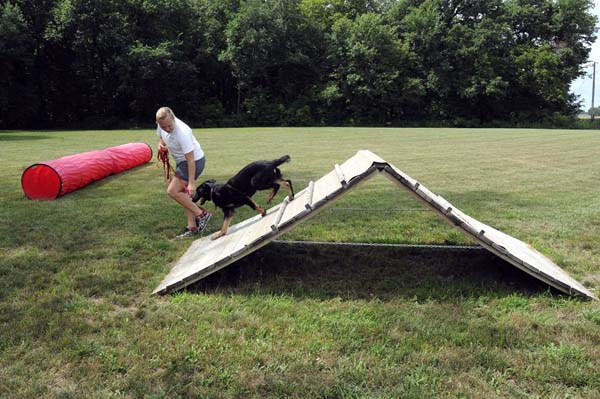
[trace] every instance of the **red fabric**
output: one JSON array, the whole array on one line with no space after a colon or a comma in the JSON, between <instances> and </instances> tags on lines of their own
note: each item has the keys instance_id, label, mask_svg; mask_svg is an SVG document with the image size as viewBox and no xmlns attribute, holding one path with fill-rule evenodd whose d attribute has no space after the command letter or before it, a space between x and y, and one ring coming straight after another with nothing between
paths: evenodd
<instances>
[{"instance_id":1,"label":"red fabric","mask_svg":"<svg viewBox=\"0 0 600 399\"><path fill-rule=\"evenodd\" d=\"M112 173L116 174L142 164L149 162L152 158L152 150L146 143L129 143L122 145L109 148L105 150L111 154L113 165L113 169Z\"/></svg>"},{"instance_id":2,"label":"red fabric","mask_svg":"<svg viewBox=\"0 0 600 399\"><path fill-rule=\"evenodd\" d=\"M22 187L26 196L31 199L38 199L51 200L83 187L94 181L102 179L112 174L116 174L148 162L152 159L152 150L147 143L130 143L101 150L93 151L67 156L54 160L32 165L24 171L21 180Z\"/></svg>"}]
</instances>

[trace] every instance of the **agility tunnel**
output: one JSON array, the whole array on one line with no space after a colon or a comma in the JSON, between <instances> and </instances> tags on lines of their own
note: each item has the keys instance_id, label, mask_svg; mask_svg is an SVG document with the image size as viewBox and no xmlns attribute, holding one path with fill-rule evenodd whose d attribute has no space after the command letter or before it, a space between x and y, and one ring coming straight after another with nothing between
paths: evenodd
<instances>
[{"instance_id":1,"label":"agility tunnel","mask_svg":"<svg viewBox=\"0 0 600 399\"><path fill-rule=\"evenodd\" d=\"M53 200L75 190L79 189L93 182L149 162L152 158L152 149L147 143L129 143L100 150L91 151L67 156L46 162L38 163L29 166L23 173L21 179L22 188L27 198L35 200Z\"/></svg>"},{"instance_id":2,"label":"agility tunnel","mask_svg":"<svg viewBox=\"0 0 600 399\"><path fill-rule=\"evenodd\" d=\"M330 172L316 181L311 181L307 187L296 194L293 201L286 197L284 201L268 210L266 216L257 215L231 226L224 237L214 240L208 236L195 240L185 254L177 261L168 274L154 290L152 294L166 294L183 288L231 264L271 242L300 223L312 217L343 195L374 176L381 175L389 180L397 187L408 192L416 199L483 248L500 258L537 279L567 294L594 300L598 300L594 293L590 291L551 260L524 242L500 231L465 214L442 197L432 192L419 182L370 151L362 150L342 164L336 164Z\"/></svg>"}]
</instances>

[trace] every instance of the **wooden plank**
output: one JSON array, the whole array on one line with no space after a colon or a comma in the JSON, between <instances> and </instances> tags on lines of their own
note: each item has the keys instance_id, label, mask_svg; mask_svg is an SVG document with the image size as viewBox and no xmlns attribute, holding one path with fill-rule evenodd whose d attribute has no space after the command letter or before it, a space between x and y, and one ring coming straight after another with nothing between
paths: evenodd
<instances>
[{"instance_id":1,"label":"wooden plank","mask_svg":"<svg viewBox=\"0 0 600 399\"><path fill-rule=\"evenodd\" d=\"M321 201L326 201L330 197L336 192L343 188L339 180L337 174L334 169L332 171L316 181L314 184L313 203L317 203Z\"/></svg>"}]
</instances>

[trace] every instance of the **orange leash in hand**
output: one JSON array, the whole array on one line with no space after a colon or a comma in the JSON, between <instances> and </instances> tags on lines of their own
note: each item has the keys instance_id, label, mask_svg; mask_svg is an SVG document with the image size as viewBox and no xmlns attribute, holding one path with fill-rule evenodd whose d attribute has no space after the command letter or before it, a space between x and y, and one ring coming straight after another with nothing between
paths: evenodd
<instances>
[{"instance_id":1,"label":"orange leash in hand","mask_svg":"<svg viewBox=\"0 0 600 399\"><path fill-rule=\"evenodd\" d=\"M162 162L163 168L163 173L165 181L169 182L171 178L171 174L175 176L175 172L173 168L170 163L169 156L169 152L167 148L163 147L161 147L158 151L157 158L158 162Z\"/></svg>"},{"instance_id":2,"label":"orange leash in hand","mask_svg":"<svg viewBox=\"0 0 600 399\"><path fill-rule=\"evenodd\" d=\"M163 166L163 175L166 182L170 182L170 181L173 176L177 178L181 184L185 191L185 192L189 194L187 187L183 180L178 177L170 163L168 148L162 147L158 151L157 158L158 162L162 162Z\"/></svg>"}]
</instances>

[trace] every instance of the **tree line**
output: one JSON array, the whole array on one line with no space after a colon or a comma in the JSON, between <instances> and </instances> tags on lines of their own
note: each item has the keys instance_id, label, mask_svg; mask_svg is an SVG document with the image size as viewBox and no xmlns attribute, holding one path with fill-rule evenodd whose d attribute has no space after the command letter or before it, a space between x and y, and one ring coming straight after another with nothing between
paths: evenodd
<instances>
[{"instance_id":1,"label":"tree line","mask_svg":"<svg viewBox=\"0 0 600 399\"><path fill-rule=\"evenodd\" d=\"M569 89L571 82L581 75L595 36L596 18L591 14L592 0L142 0L0 0L0 128L104 128L143 126L153 123L155 109L166 104L195 126L286 125L368 125L391 126L440 124L456 126L500 126L508 124L558 125L571 122L580 105Z\"/></svg>"}]
</instances>

